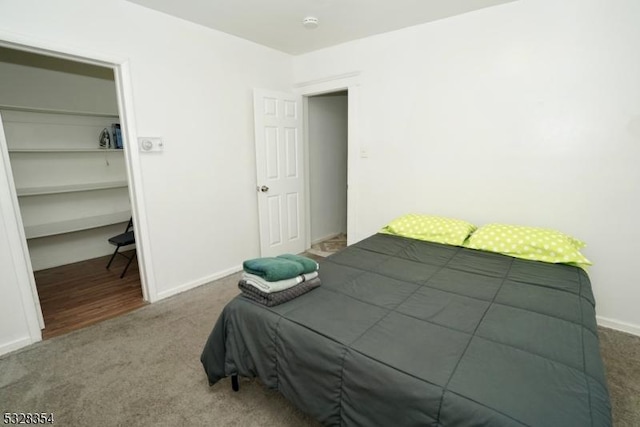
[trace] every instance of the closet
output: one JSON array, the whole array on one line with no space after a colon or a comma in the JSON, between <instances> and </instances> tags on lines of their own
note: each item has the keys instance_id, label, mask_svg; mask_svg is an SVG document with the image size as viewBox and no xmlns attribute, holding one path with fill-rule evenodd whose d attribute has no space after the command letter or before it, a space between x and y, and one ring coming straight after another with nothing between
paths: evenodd
<instances>
[{"instance_id":1,"label":"closet","mask_svg":"<svg viewBox=\"0 0 640 427\"><path fill-rule=\"evenodd\" d=\"M13 175L33 267L35 271L105 255L112 249L107 242L108 238L122 231L131 215L123 153L122 149L98 148L98 136L104 128L109 129L119 120L117 116L50 110L36 110L2 106L1 111Z\"/></svg>"},{"instance_id":2,"label":"closet","mask_svg":"<svg viewBox=\"0 0 640 427\"><path fill-rule=\"evenodd\" d=\"M65 330L72 330L74 320L83 325L93 323L83 318L77 305L87 303L87 311L96 311L111 303L101 299L112 293L101 289L98 278L105 274L106 261L102 262L96 259L110 255L115 248L108 243L108 238L123 232L131 215L124 150L116 147L115 130L118 123L115 83L112 70L95 66L0 47L0 112L18 201L47 331L51 323L64 318ZM131 293L130 281L134 275L140 304L142 299L137 268L130 270L125 292ZM114 262L113 273L117 278L122 267ZM73 276L78 269L84 271L82 278ZM46 286L47 301L43 300L42 286ZM58 303L56 308L47 307L45 302ZM47 285L40 284L39 277L46 278ZM48 322L48 311L55 312ZM105 133L110 144L104 146Z\"/></svg>"}]
</instances>

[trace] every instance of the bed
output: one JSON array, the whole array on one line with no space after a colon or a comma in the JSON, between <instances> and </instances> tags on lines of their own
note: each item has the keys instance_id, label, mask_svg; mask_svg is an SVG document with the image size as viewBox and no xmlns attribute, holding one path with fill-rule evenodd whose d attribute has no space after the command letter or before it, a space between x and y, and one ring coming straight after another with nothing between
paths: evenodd
<instances>
[{"instance_id":1,"label":"bed","mask_svg":"<svg viewBox=\"0 0 640 427\"><path fill-rule=\"evenodd\" d=\"M283 394L289 401L325 425L498 426L611 426L610 404L599 347L595 317L595 303L588 276L582 268L513 258L505 255L378 233L323 260L320 266L321 287L284 304L266 308L239 295L226 306L206 342L201 358L210 385L227 376L258 377L266 386Z\"/></svg>"}]
</instances>

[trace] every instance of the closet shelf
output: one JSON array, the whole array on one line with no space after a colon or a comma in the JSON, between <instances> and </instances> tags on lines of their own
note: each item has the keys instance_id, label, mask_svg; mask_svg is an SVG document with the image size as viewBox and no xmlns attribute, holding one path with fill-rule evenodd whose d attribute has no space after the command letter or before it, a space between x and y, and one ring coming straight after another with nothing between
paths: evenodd
<instances>
[{"instance_id":1,"label":"closet shelf","mask_svg":"<svg viewBox=\"0 0 640 427\"><path fill-rule=\"evenodd\" d=\"M0 104L0 110L6 110L28 112L34 113L57 114L68 115L83 116L106 117L117 118L120 117L116 114L108 112L98 112L78 111L66 110L50 108L43 108L27 107L11 105L4 105Z\"/></svg>"},{"instance_id":2,"label":"closet shelf","mask_svg":"<svg viewBox=\"0 0 640 427\"><path fill-rule=\"evenodd\" d=\"M131 216L131 211L123 211L114 213L102 215L86 217L50 223L27 226L25 228L26 239L31 239L68 233L96 228L114 224L122 223L128 221Z\"/></svg>"},{"instance_id":3,"label":"closet shelf","mask_svg":"<svg viewBox=\"0 0 640 427\"><path fill-rule=\"evenodd\" d=\"M112 182L104 182L92 183L74 184L55 186L31 187L19 188L16 190L18 197L36 196L41 195L55 194L76 192L100 190L119 188L128 187L127 181L114 181Z\"/></svg>"},{"instance_id":4,"label":"closet shelf","mask_svg":"<svg viewBox=\"0 0 640 427\"><path fill-rule=\"evenodd\" d=\"M89 148L57 148L53 149L43 148L8 148L9 153L76 153L95 153L114 152L118 152L123 153L123 149L111 149Z\"/></svg>"},{"instance_id":5,"label":"closet shelf","mask_svg":"<svg viewBox=\"0 0 640 427\"><path fill-rule=\"evenodd\" d=\"M6 149L13 173L13 195L17 196L24 229L24 236L28 239L32 266L35 271L108 254L113 251L107 242L108 238L123 231L131 215L127 177L126 153L112 145L106 148L99 146L102 133L106 128L111 138L115 123L120 123L116 106L111 103L97 103L88 111L77 111L72 104L67 107L43 104L29 106L0 100L0 110L6 132Z\"/></svg>"}]
</instances>

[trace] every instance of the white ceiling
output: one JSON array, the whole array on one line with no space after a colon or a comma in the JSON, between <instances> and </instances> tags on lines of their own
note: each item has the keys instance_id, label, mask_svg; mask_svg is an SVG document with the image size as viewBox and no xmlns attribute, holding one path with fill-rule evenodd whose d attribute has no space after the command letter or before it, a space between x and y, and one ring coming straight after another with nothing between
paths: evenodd
<instances>
[{"instance_id":1,"label":"white ceiling","mask_svg":"<svg viewBox=\"0 0 640 427\"><path fill-rule=\"evenodd\" d=\"M134 3L271 47L284 52L296 55L365 37L432 21L496 5L510 2L515 0L179 0L127 0ZM319 28L307 31L302 25L302 19L308 16L319 18Z\"/></svg>"}]
</instances>

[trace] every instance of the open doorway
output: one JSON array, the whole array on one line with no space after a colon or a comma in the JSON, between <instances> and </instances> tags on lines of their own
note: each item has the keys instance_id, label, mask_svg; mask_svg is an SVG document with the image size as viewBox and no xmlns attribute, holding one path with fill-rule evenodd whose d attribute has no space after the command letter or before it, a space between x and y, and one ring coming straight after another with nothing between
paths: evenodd
<instances>
[{"instance_id":1,"label":"open doorway","mask_svg":"<svg viewBox=\"0 0 640 427\"><path fill-rule=\"evenodd\" d=\"M113 135L120 121L114 69L0 46L0 65L3 77L0 86L0 112L2 116L8 158L33 274L42 313L43 338L48 338L80 328L131 310L144 304L139 271L135 261L121 280L120 275L126 261L117 256L109 271L105 267L115 247L108 243L109 237L122 233L132 215L128 176L124 151ZM105 142L103 130L109 135L107 146Z\"/></svg>"},{"instance_id":2,"label":"open doorway","mask_svg":"<svg viewBox=\"0 0 640 427\"><path fill-rule=\"evenodd\" d=\"M348 154L348 107L349 97L347 89L308 97L306 101L308 162L308 180L310 215L309 232L311 248L307 252L321 256L327 256L345 247L347 240L347 176Z\"/></svg>"}]
</instances>

